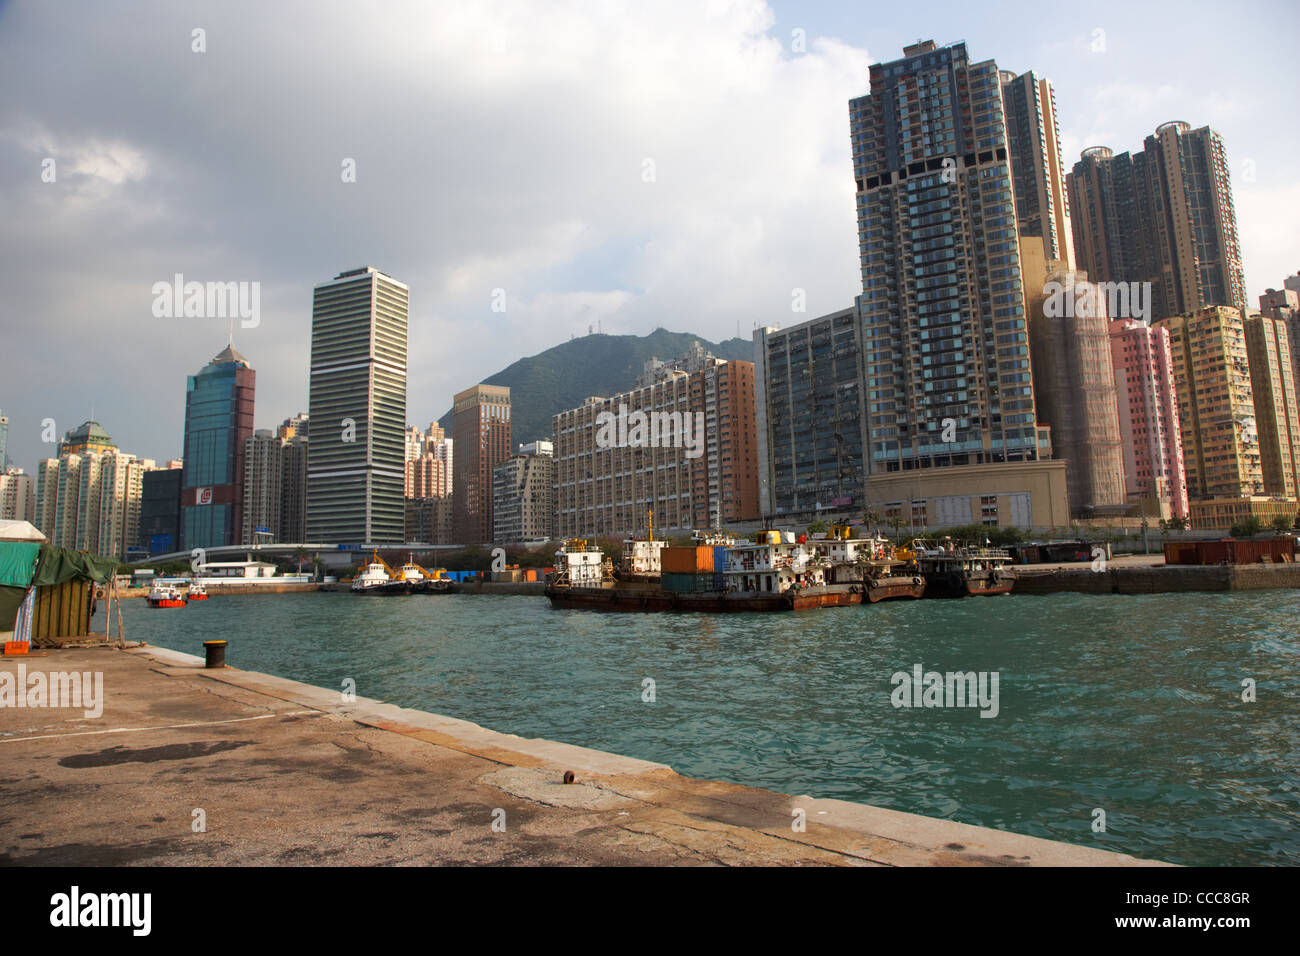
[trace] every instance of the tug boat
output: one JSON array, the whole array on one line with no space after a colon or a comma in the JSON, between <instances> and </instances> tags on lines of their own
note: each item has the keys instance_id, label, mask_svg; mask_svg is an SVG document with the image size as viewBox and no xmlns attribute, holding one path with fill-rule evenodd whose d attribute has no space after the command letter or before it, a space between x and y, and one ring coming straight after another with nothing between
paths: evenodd
<instances>
[{"instance_id":1,"label":"tug boat","mask_svg":"<svg viewBox=\"0 0 1300 956\"><path fill-rule=\"evenodd\" d=\"M453 582L443 576L441 571L429 571L416 564L409 553L406 563L394 572L379 556L376 550L364 572L355 578L351 586L352 593L375 595L405 595L427 593L446 593L453 591Z\"/></svg>"},{"instance_id":2,"label":"tug boat","mask_svg":"<svg viewBox=\"0 0 1300 956\"><path fill-rule=\"evenodd\" d=\"M166 608L185 607L188 601L174 585L155 583L148 594L147 599L149 606Z\"/></svg>"},{"instance_id":3,"label":"tug boat","mask_svg":"<svg viewBox=\"0 0 1300 956\"><path fill-rule=\"evenodd\" d=\"M1016 580L1011 554L1004 549L985 546L960 546L947 538L939 541L914 540L910 547L919 570L926 580L926 597L959 598L969 596L990 596L1011 593Z\"/></svg>"},{"instance_id":4,"label":"tug boat","mask_svg":"<svg viewBox=\"0 0 1300 956\"><path fill-rule=\"evenodd\" d=\"M187 592L187 601L200 601L207 600L209 596L204 586L201 582L195 581L189 585Z\"/></svg>"},{"instance_id":5,"label":"tug boat","mask_svg":"<svg viewBox=\"0 0 1300 956\"><path fill-rule=\"evenodd\" d=\"M385 594L384 588L392 581L387 567L375 551L364 572L353 580L351 587L352 593L367 594Z\"/></svg>"}]
</instances>

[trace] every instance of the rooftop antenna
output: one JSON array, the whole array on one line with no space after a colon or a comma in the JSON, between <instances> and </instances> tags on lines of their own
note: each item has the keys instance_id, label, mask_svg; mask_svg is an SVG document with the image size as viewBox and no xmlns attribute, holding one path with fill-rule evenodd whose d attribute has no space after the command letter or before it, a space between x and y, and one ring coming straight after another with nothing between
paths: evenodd
<instances>
[{"instance_id":1,"label":"rooftop antenna","mask_svg":"<svg viewBox=\"0 0 1300 956\"><path fill-rule=\"evenodd\" d=\"M233 348L233 316L229 319L228 336L228 346Z\"/></svg>"}]
</instances>

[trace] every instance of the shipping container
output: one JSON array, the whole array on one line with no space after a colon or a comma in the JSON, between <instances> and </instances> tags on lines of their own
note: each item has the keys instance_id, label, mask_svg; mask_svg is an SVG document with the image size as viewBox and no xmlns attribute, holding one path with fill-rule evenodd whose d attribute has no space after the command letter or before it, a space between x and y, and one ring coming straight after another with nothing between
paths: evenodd
<instances>
[{"instance_id":1,"label":"shipping container","mask_svg":"<svg viewBox=\"0 0 1300 956\"><path fill-rule=\"evenodd\" d=\"M728 562L729 548L722 546L715 546L713 549L713 563L712 567L715 574L723 572L727 569Z\"/></svg>"},{"instance_id":2,"label":"shipping container","mask_svg":"<svg viewBox=\"0 0 1300 956\"><path fill-rule=\"evenodd\" d=\"M707 546L702 547L666 547L661 550L661 568L663 572L690 574L714 571L714 548Z\"/></svg>"},{"instance_id":3,"label":"shipping container","mask_svg":"<svg viewBox=\"0 0 1300 956\"><path fill-rule=\"evenodd\" d=\"M1255 540L1226 539L1192 542L1167 542L1164 547L1166 564L1197 565L1242 564L1260 564L1267 558L1269 563L1287 563L1295 561L1296 543L1294 538L1287 536L1269 539Z\"/></svg>"},{"instance_id":4,"label":"shipping container","mask_svg":"<svg viewBox=\"0 0 1300 956\"><path fill-rule=\"evenodd\" d=\"M661 576L661 590L672 593L689 593L712 590L714 583L714 573L690 573L664 572Z\"/></svg>"}]
</instances>

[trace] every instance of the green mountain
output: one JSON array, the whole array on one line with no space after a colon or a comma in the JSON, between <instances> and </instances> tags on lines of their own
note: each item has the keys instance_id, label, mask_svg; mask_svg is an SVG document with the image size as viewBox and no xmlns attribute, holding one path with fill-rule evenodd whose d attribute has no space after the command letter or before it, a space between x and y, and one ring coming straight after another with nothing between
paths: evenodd
<instances>
[{"instance_id":1,"label":"green mountain","mask_svg":"<svg viewBox=\"0 0 1300 956\"><path fill-rule=\"evenodd\" d=\"M667 331L662 327L645 336L593 334L573 339L531 357L524 358L483 380L482 384L508 386L511 390L513 444L517 445L540 439L550 439L553 414L579 406L588 396L609 396L632 388L646 361L654 357L667 362L685 353L694 340L718 358L752 360L752 342L737 337L713 344L697 335ZM438 420L450 438L452 434L452 414L450 410Z\"/></svg>"}]
</instances>

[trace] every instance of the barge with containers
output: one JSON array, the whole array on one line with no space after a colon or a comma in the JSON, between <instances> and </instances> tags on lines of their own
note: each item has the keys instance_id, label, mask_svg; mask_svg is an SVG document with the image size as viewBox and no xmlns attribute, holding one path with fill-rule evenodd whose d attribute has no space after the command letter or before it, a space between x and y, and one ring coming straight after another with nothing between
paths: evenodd
<instances>
[{"instance_id":1,"label":"barge with containers","mask_svg":"<svg viewBox=\"0 0 1300 956\"><path fill-rule=\"evenodd\" d=\"M650 580L651 566L617 574L598 548L584 540L567 542L556 554L556 572L548 579L545 592L553 607L632 612L672 611L735 612L800 610L862 603L869 583L863 580L833 581L830 576L832 564L804 541L795 541L792 534L760 531L755 542L735 543L700 537L693 547L672 547L661 544L653 551L658 564L658 581Z\"/></svg>"}]
</instances>

